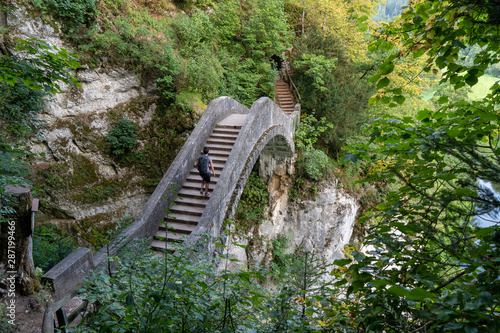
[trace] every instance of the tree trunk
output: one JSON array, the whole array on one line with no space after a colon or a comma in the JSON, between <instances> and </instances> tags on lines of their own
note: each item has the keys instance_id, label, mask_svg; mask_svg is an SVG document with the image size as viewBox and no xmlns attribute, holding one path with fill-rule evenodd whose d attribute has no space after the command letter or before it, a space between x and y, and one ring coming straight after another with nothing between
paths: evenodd
<instances>
[{"instance_id":1,"label":"tree trunk","mask_svg":"<svg viewBox=\"0 0 500 333\"><path fill-rule=\"evenodd\" d=\"M16 291L23 295L29 295L40 289L40 285L36 274L32 256L32 210L31 212L33 198L29 189L17 186L12 186L7 189L7 192L13 195L16 203L16 213L9 217L9 222L0 224L0 262L4 265L6 273L13 272L16 274Z\"/></svg>"}]
</instances>

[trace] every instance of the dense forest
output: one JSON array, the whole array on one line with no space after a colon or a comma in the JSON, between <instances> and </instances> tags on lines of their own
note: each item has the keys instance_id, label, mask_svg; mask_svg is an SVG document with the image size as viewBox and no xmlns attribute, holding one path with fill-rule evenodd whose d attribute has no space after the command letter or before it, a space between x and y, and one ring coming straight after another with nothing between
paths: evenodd
<instances>
[{"instance_id":1,"label":"dense forest","mask_svg":"<svg viewBox=\"0 0 500 333\"><path fill-rule=\"evenodd\" d=\"M386 1L385 7L372 0L338 1L306 0L66 0L20 0L36 15L50 16L60 22L65 39L74 46L75 53L54 49L40 40L13 41L4 27L0 63L0 223L13 211L4 185L30 182L29 149L25 147L33 135L43 135L37 114L41 113L43 99L59 92L61 83L79 85L72 71L80 66L96 66L103 61L132 70L144 81L155 81L159 104L156 116L167 125L184 126L168 118L196 119L187 99L205 105L212 99L225 94L248 106L261 96L273 97L278 68L274 65L273 56L285 58L290 62L292 77L301 95L301 123L296 138L297 154L294 195L311 195L317 183L333 177L341 178L346 189L356 194L364 210L356 225L363 240L345 249L345 258L331 263L320 260L316 253L283 251L284 243L274 242L272 267L250 266L239 272L214 268L214 258L196 248L183 248L160 259L151 253L146 245L109 259L121 270L95 273L81 290L82 299L99 303L74 332L455 332L498 332L500 328L500 245L498 184L500 172L499 64L500 60L500 5L494 1ZM226 241L205 236L219 248L218 261L227 259ZM241 205L256 206L266 200L266 196L246 198ZM16 6L16 1L3 1L0 10L7 12ZM4 45L17 48L21 53L11 54ZM251 179L256 188L260 186L258 179ZM496 83L484 86L486 78Z\"/></svg>"}]
</instances>

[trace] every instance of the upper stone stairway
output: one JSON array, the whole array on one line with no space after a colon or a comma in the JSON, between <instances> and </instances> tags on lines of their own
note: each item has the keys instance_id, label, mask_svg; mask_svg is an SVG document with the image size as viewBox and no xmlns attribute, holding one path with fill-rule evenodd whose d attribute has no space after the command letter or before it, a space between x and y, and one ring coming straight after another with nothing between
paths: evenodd
<instances>
[{"instance_id":1,"label":"upper stone stairway","mask_svg":"<svg viewBox=\"0 0 500 333\"><path fill-rule=\"evenodd\" d=\"M164 249L173 250L172 242L181 242L183 237L190 234L196 227L205 209L209 198L200 192L201 184L201 178L196 167L194 165L182 186L176 192L178 197L163 220L158 231L154 237L151 245L153 249L158 250ZM217 124L205 144L210 150L208 155L211 157L215 172L215 178L212 174L208 192L212 192L216 185L220 175L224 167L247 115L230 115Z\"/></svg>"},{"instance_id":2,"label":"upper stone stairway","mask_svg":"<svg viewBox=\"0 0 500 333\"><path fill-rule=\"evenodd\" d=\"M288 114L290 114L294 111L295 103L293 96L291 92L287 83L281 79L275 83L275 89L276 93L275 98L277 104L282 110Z\"/></svg>"}]
</instances>

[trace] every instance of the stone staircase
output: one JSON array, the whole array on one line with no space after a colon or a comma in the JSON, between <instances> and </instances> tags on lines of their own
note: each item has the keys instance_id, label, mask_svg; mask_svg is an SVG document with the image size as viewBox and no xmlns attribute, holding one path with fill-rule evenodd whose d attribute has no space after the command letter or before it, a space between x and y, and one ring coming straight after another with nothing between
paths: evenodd
<instances>
[{"instance_id":1,"label":"stone staircase","mask_svg":"<svg viewBox=\"0 0 500 333\"><path fill-rule=\"evenodd\" d=\"M276 103L282 110L288 114L290 114L294 111L295 103L293 96L291 92L287 83L281 79L275 83L275 88L276 92L275 99Z\"/></svg>"},{"instance_id":2,"label":"stone staircase","mask_svg":"<svg viewBox=\"0 0 500 333\"><path fill-rule=\"evenodd\" d=\"M196 227L201 217L208 202L209 198L200 193L201 181L197 168L193 166L185 181L177 191L178 198L174 201L174 205L170 208L170 212L165 218L154 238L151 245L154 250L159 250L166 249L170 251L174 250L173 242L182 242L182 238L190 234ZM217 124L204 146L210 148L209 156L211 156L216 176L212 176L208 192L212 193L215 187L243 124L246 115L232 115Z\"/></svg>"}]
</instances>

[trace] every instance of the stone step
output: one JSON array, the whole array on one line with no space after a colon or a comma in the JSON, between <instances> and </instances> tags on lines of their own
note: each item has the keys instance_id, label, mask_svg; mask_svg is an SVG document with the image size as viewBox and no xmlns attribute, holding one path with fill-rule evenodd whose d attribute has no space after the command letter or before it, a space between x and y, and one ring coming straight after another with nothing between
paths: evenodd
<instances>
[{"instance_id":1,"label":"stone step","mask_svg":"<svg viewBox=\"0 0 500 333\"><path fill-rule=\"evenodd\" d=\"M198 188L183 188L179 191L177 193L178 196L185 198L201 199L202 200L208 201L208 198L203 195L200 194L199 189L199 185L201 185L201 181L198 185ZM210 186L210 192L214 189Z\"/></svg>"},{"instance_id":2,"label":"stone step","mask_svg":"<svg viewBox=\"0 0 500 333\"><path fill-rule=\"evenodd\" d=\"M171 213L167 215L169 216L164 218L164 222L168 222L166 223L172 222L190 224L194 224L194 225L198 224L199 220L200 220L200 216L191 215L182 213Z\"/></svg>"},{"instance_id":3,"label":"stone step","mask_svg":"<svg viewBox=\"0 0 500 333\"><path fill-rule=\"evenodd\" d=\"M177 213L190 215L201 216L205 208L205 207L194 206L190 206L185 204L180 204L182 205L177 204L179 205L174 205L170 208L170 212L173 213Z\"/></svg>"},{"instance_id":4,"label":"stone step","mask_svg":"<svg viewBox=\"0 0 500 333\"><path fill-rule=\"evenodd\" d=\"M230 152L232 148L232 146L221 145L217 144L206 144L205 146L209 148L211 152L213 150L221 151L225 151Z\"/></svg>"},{"instance_id":5,"label":"stone step","mask_svg":"<svg viewBox=\"0 0 500 333\"><path fill-rule=\"evenodd\" d=\"M208 145L211 144L218 144L222 146L233 146L236 140L218 139L212 139L210 136L207 140L206 144Z\"/></svg>"},{"instance_id":6,"label":"stone step","mask_svg":"<svg viewBox=\"0 0 500 333\"><path fill-rule=\"evenodd\" d=\"M156 233L155 238L155 239L159 240L163 240L164 238L167 242L181 242L183 237L184 237L187 235L185 234L169 232L168 232L164 230L160 230Z\"/></svg>"},{"instance_id":7,"label":"stone step","mask_svg":"<svg viewBox=\"0 0 500 333\"><path fill-rule=\"evenodd\" d=\"M228 136L232 137L236 137L239 135L240 129L225 129L215 128L211 135L219 136L220 135Z\"/></svg>"},{"instance_id":8,"label":"stone step","mask_svg":"<svg viewBox=\"0 0 500 333\"><path fill-rule=\"evenodd\" d=\"M222 124L221 124L216 124L214 130L238 130L238 131L243 127L240 125Z\"/></svg>"},{"instance_id":9,"label":"stone step","mask_svg":"<svg viewBox=\"0 0 500 333\"><path fill-rule=\"evenodd\" d=\"M151 243L151 248L152 246L153 250L166 250L171 252L175 250L175 245L170 243L165 242L165 240L163 240L153 239Z\"/></svg>"},{"instance_id":10,"label":"stone step","mask_svg":"<svg viewBox=\"0 0 500 333\"><path fill-rule=\"evenodd\" d=\"M188 224L176 222L170 222L170 220L167 224L166 228L163 224L160 226L160 230L166 231L168 226L168 230L175 233L181 234L189 234L196 228L196 224Z\"/></svg>"},{"instance_id":11,"label":"stone step","mask_svg":"<svg viewBox=\"0 0 500 333\"><path fill-rule=\"evenodd\" d=\"M232 134L224 133L219 133L213 132L210 136L210 138L227 139L235 141L239 133Z\"/></svg>"},{"instance_id":12,"label":"stone step","mask_svg":"<svg viewBox=\"0 0 500 333\"><path fill-rule=\"evenodd\" d=\"M214 144L229 145L233 146L236 140L237 139L225 139L215 138L209 137L207 141L207 144Z\"/></svg>"},{"instance_id":13,"label":"stone step","mask_svg":"<svg viewBox=\"0 0 500 333\"><path fill-rule=\"evenodd\" d=\"M160 229L155 236L152 245L152 249L169 249L173 251L176 243L182 242L182 237L188 235L194 230L198 223L209 199L200 193L201 179L197 168L193 166L181 187L177 192L178 199L176 199L168 214L164 219L164 223L160 223ZM216 126L205 144L210 150L209 156L211 156L216 175L211 177L209 192L212 193L217 183L241 128L241 125L232 125L233 122L242 124L242 117L238 116L229 119L225 118L225 124Z\"/></svg>"}]
</instances>

